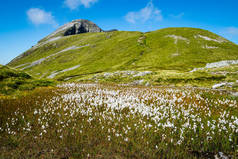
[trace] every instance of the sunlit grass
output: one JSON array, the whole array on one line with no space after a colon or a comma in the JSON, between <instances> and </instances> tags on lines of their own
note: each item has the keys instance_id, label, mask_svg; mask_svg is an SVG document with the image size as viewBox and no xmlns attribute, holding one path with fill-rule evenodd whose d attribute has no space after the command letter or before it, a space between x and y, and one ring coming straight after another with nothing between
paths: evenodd
<instances>
[{"instance_id":1,"label":"sunlit grass","mask_svg":"<svg viewBox=\"0 0 238 159\"><path fill-rule=\"evenodd\" d=\"M76 76L79 78L84 75L95 74L99 72L113 72L121 70L155 71L166 70L172 70L188 72L195 68L203 67L208 63L226 60L233 60L237 59L237 54L238 46L233 43L226 40L222 43L212 41L208 41L201 38L196 38L197 35L201 35L216 39L223 39L220 36L205 30L193 28L167 28L145 33L139 32L120 31L100 33L88 33L64 37L41 46L35 49L30 49L24 53L22 57L11 62L8 66L15 67L20 66L23 64L30 65L30 63L57 53L67 48L74 46L78 47L87 45L88 46L77 49L69 50L47 59L39 64L25 70L37 77L47 77L55 71L60 71L81 64L79 68L59 74L55 77L56 79L66 77ZM179 40L175 45L175 39L167 37L172 35L176 35L185 38L190 42ZM205 44L206 45L217 47L216 49L204 49ZM24 68L24 66L18 68Z\"/></svg>"}]
</instances>

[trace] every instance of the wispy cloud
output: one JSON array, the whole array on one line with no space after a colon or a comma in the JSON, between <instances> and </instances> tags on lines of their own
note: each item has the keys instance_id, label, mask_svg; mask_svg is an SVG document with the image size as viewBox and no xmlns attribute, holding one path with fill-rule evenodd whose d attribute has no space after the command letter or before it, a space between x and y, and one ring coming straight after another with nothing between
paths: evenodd
<instances>
[{"instance_id":1,"label":"wispy cloud","mask_svg":"<svg viewBox=\"0 0 238 159\"><path fill-rule=\"evenodd\" d=\"M226 28L224 32L225 34L229 34L231 36L238 36L238 27L230 27Z\"/></svg>"},{"instance_id":2,"label":"wispy cloud","mask_svg":"<svg viewBox=\"0 0 238 159\"><path fill-rule=\"evenodd\" d=\"M78 9L77 8L81 5L82 5L86 8L92 7L90 6L98 1L99 0L65 0L64 3L66 6L72 10Z\"/></svg>"},{"instance_id":3,"label":"wispy cloud","mask_svg":"<svg viewBox=\"0 0 238 159\"><path fill-rule=\"evenodd\" d=\"M125 17L126 21L130 22L128 23L132 23L134 24L138 22L140 22L144 23L148 21L149 20L161 21L163 18L162 13L161 15L161 10L160 10L154 6L153 2L152 1L152 0L146 5L146 7L141 9L141 10L135 12L131 12L127 13L127 15Z\"/></svg>"},{"instance_id":4,"label":"wispy cloud","mask_svg":"<svg viewBox=\"0 0 238 159\"><path fill-rule=\"evenodd\" d=\"M184 13L180 13L176 15L172 14L169 15L169 16L175 19L181 19L184 15Z\"/></svg>"},{"instance_id":5,"label":"wispy cloud","mask_svg":"<svg viewBox=\"0 0 238 159\"><path fill-rule=\"evenodd\" d=\"M55 26L57 26L58 25L51 12L47 12L41 9L37 8L32 8L28 10L27 13L28 18L32 23L36 25L45 24L49 24Z\"/></svg>"}]
</instances>

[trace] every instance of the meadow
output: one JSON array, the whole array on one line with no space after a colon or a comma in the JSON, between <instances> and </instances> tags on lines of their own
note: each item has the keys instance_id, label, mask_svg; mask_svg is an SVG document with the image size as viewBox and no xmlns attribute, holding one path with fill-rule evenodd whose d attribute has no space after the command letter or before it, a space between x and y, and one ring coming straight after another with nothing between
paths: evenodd
<instances>
[{"instance_id":1,"label":"meadow","mask_svg":"<svg viewBox=\"0 0 238 159\"><path fill-rule=\"evenodd\" d=\"M56 88L37 88L28 95L15 98L0 98L0 158L115 158L193 158L238 157L238 99L234 97L230 97L226 91L192 88L153 87L137 86L132 86L116 84L74 83L66 83L58 85Z\"/></svg>"}]
</instances>

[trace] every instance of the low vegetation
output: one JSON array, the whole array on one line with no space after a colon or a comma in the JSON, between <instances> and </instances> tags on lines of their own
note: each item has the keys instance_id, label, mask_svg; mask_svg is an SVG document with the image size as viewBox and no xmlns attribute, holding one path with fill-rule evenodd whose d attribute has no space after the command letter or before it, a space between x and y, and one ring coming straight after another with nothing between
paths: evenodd
<instances>
[{"instance_id":1,"label":"low vegetation","mask_svg":"<svg viewBox=\"0 0 238 159\"><path fill-rule=\"evenodd\" d=\"M232 83L228 86L222 86L217 89L224 89L232 91L237 91L238 89L237 84L238 86L238 64L229 66L218 68L199 70L194 72L188 72L176 70L171 70L149 71L123 71L98 73L90 75L82 75L80 78L76 76L63 76L57 80L62 80L66 79L69 81L75 81L75 80L83 82L89 81L94 82L96 81L102 83L114 83L123 84L140 85L169 86L185 87L189 86L192 87L196 87L211 88L215 85L223 82Z\"/></svg>"},{"instance_id":2,"label":"low vegetation","mask_svg":"<svg viewBox=\"0 0 238 159\"><path fill-rule=\"evenodd\" d=\"M24 72L18 70L12 69L6 66L0 66L0 96L13 95L20 95L24 94L24 92L32 90L38 87L44 87L53 86L54 84L54 82L49 80L46 80L42 79L38 80L34 78L28 74Z\"/></svg>"},{"instance_id":3,"label":"low vegetation","mask_svg":"<svg viewBox=\"0 0 238 159\"><path fill-rule=\"evenodd\" d=\"M42 88L34 90L30 96L26 96L16 99L0 99L0 158L20 158L23 156L26 158L200 158L231 157L236 158L238 153L238 99L229 97L226 92L195 89L178 89L166 87L140 87L116 85L112 85L65 83L53 89Z\"/></svg>"}]
</instances>

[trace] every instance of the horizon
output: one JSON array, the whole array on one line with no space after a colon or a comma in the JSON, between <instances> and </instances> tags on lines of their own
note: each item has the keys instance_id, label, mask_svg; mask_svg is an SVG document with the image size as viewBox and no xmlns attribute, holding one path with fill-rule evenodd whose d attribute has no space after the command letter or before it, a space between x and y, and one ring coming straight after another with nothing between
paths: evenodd
<instances>
[{"instance_id":1,"label":"horizon","mask_svg":"<svg viewBox=\"0 0 238 159\"><path fill-rule=\"evenodd\" d=\"M207 2L203 0L199 2L191 2L188 0L183 0L179 2L160 0L142 0L138 2L122 0L116 2L112 2L108 0L56 0L52 2L43 1L39 2L35 1L31 2L24 0L20 2L15 0L13 0L15 4L6 2L0 6L2 19L0 27L0 45L1 55L0 64L4 65L34 45L40 40L51 33L58 28L63 25L74 20L81 19L86 19L92 21L104 30L117 29L121 31L136 31L145 32L168 28L182 27L191 28L197 28L204 29L217 34L237 44L238 44L238 22L234 20L237 16L236 7L238 2L234 0L225 1L221 0L218 2L214 0Z\"/></svg>"}]
</instances>

